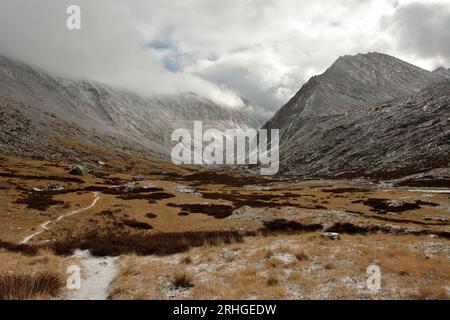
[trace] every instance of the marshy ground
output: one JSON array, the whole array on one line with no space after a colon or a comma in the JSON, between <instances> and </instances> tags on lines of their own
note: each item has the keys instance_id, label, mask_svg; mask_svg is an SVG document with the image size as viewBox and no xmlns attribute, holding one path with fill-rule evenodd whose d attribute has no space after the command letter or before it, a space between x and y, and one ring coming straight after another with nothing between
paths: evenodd
<instances>
[{"instance_id":1,"label":"marshy ground","mask_svg":"<svg viewBox=\"0 0 450 320\"><path fill-rule=\"evenodd\" d=\"M42 290L27 289L16 298L25 298L195 299L448 299L450 295L450 187L444 180L426 184L385 182L310 180L282 177L265 178L250 176L239 178L228 172L216 172L177 167L165 162L133 161L112 158L101 165L92 165L89 174L82 176L69 175L67 171L72 164L3 156L0 172L0 289L20 287L24 283L39 283ZM86 289L78 294L65 288L66 267L74 264L80 265ZM373 263L381 268L381 290L369 290L366 285L366 269ZM323 232L338 232L342 240L328 239Z\"/></svg>"}]
</instances>

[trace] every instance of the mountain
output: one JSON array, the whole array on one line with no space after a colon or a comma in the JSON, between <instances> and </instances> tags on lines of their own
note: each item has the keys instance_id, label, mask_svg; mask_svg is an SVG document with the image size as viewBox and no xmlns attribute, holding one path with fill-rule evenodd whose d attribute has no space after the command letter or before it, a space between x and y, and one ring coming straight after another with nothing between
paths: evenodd
<instances>
[{"instance_id":1,"label":"mountain","mask_svg":"<svg viewBox=\"0 0 450 320\"><path fill-rule=\"evenodd\" d=\"M438 68L432 72L436 74L437 74L446 78L450 78L450 69L446 69L442 67L440 67Z\"/></svg>"},{"instance_id":2,"label":"mountain","mask_svg":"<svg viewBox=\"0 0 450 320\"><path fill-rule=\"evenodd\" d=\"M193 129L193 120L202 120L205 128L212 127L222 130L229 128L258 128L264 120L255 113L250 106L240 109L233 109L218 105L207 99L192 93L144 97L136 93L87 80L77 80L55 76L35 67L0 56L0 97L4 98L1 105L3 112L7 113L11 110L4 110L7 104L9 109L16 108L23 119L32 123L38 118L47 115L53 116L36 124L36 128L44 132L46 123L56 118L57 122L50 132L54 134L64 133L64 126L70 125L83 134L83 139L91 138L86 132L94 129L97 135L113 137L136 144L149 151L167 155L172 144L170 134L176 128ZM3 123L3 128L8 129L7 123ZM25 104L30 108L22 108Z\"/></svg>"},{"instance_id":3,"label":"mountain","mask_svg":"<svg viewBox=\"0 0 450 320\"><path fill-rule=\"evenodd\" d=\"M297 131L299 119L320 116L344 114L357 109L375 105L397 97L414 94L431 84L441 81L442 77L398 59L384 54L376 53L369 53L341 57L321 75L312 77L297 93L289 102L285 105L266 123L265 128L280 128L280 141L286 141Z\"/></svg>"},{"instance_id":4,"label":"mountain","mask_svg":"<svg viewBox=\"0 0 450 320\"><path fill-rule=\"evenodd\" d=\"M283 170L295 173L325 177L350 177L373 176L386 178L424 171L442 166L450 166L450 140L449 120L450 108L450 84L444 77L422 69L390 56L377 53L340 57L324 74L314 77L305 84L295 96L274 115L263 127L270 129L280 129L280 161Z\"/></svg>"}]
</instances>

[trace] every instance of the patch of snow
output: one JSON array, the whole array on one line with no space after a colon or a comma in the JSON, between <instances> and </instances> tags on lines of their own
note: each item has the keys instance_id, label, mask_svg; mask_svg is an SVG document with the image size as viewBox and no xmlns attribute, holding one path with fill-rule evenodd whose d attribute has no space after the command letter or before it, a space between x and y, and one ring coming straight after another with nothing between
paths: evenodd
<instances>
[{"instance_id":1,"label":"patch of snow","mask_svg":"<svg viewBox=\"0 0 450 320\"><path fill-rule=\"evenodd\" d=\"M410 189L407 191L412 192L430 193L450 193L450 189Z\"/></svg>"},{"instance_id":2,"label":"patch of snow","mask_svg":"<svg viewBox=\"0 0 450 320\"><path fill-rule=\"evenodd\" d=\"M282 261L286 264L288 264L292 263L296 261L296 257L294 255L286 253L277 253L276 255L275 253L273 257L278 259Z\"/></svg>"},{"instance_id":3,"label":"patch of snow","mask_svg":"<svg viewBox=\"0 0 450 320\"><path fill-rule=\"evenodd\" d=\"M202 194L198 192L197 191L197 190L191 187L183 185L180 185L176 186L169 188L171 190L182 193L186 193L194 195L201 196Z\"/></svg>"},{"instance_id":4,"label":"patch of snow","mask_svg":"<svg viewBox=\"0 0 450 320\"><path fill-rule=\"evenodd\" d=\"M117 262L118 257L93 257L88 250L77 250L72 257L78 259L81 263L81 269L82 275L81 288L78 290L74 290L69 293L67 298L71 300L106 300L108 296L108 289L111 282L115 277L118 271Z\"/></svg>"}]
</instances>

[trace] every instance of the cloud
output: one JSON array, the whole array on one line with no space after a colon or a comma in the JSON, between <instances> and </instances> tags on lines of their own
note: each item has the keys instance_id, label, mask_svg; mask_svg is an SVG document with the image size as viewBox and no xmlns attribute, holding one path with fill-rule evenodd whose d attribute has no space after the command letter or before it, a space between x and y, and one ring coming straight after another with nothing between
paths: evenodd
<instances>
[{"instance_id":1,"label":"cloud","mask_svg":"<svg viewBox=\"0 0 450 320\"><path fill-rule=\"evenodd\" d=\"M129 4L115 0L108 1L102 0L91 1L51 0L30 1L22 0L1 0L0 5L0 53L40 67L57 74L91 79L137 91L143 94L159 94L192 91L210 98L218 103L234 107L244 105L238 94L231 89L205 80L193 74L170 72L167 68L169 61L165 65L158 53L147 46L149 42L138 30L139 21ZM82 29L78 31L68 31L65 22L67 17L66 9L71 3L81 6L82 18Z\"/></svg>"},{"instance_id":2,"label":"cloud","mask_svg":"<svg viewBox=\"0 0 450 320\"><path fill-rule=\"evenodd\" d=\"M0 0L0 52L59 74L88 78L150 94L171 93L192 91L210 98L219 103L233 107L241 107L244 98L253 102L266 114L271 113L287 101L309 77L322 72L341 55L372 51L385 52L424 66L430 66L440 61L448 61L448 16L444 15L446 5L444 1L374 0L303 1L299 0L232 0L222 1L200 0L153 0L145 1L97 0ZM82 31L70 31L65 28L66 9L69 4L78 4L82 11ZM416 21L425 22L423 29ZM411 39L416 32L421 38Z\"/></svg>"},{"instance_id":3,"label":"cloud","mask_svg":"<svg viewBox=\"0 0 450 320\"><path fill-rule=\"evenodd\" d=\"M437 65L444 64L450 65L450 8L449 4L444 2L428 3L413 2L399 7L397 11L383 22L387 31L395 36L398 50L411 52L415 56L419 58L431 60L433 64Z\"/></svg>"}]
</instances>

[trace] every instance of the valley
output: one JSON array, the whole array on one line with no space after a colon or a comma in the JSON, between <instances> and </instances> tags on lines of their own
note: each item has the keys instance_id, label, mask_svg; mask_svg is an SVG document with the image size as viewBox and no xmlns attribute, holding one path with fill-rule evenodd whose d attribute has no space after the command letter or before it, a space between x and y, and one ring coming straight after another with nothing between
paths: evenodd
<instances>
[{"instance_id":1,"label":"valley","mask_svg":"<svg viewBox=\"0 0 450 320\"><path fill-rule=\"evenodd\" d=\"M449 293L448 278L450 190L441 186L439 181L429 181L421 186L420 179L376 183L369 180L307 180L285 177L235 176L232 172L173 166L165 161L149 162L142 161L126 170L120 158L112 158L102 166L92 164L86 176L74 176L67 173L72 164L2 156L3 169L0 173L1 201L4 207L0 215L1 252L2 261L10 261L0 267L3 271L14 262L14 271L44 271L50 267L59 271L62 278L66 277L64 270L68 265L91 263L99 278L109 263L114 263L114 272L104 289L109 299L203 299L212 297L226 299L280 299L417 298L447 298ZM367 290L365 283L365 269L372 263L378 264L382 272L382 291ZM63 288L57 297L62 298L76 293ZM95 292L82 298L99 298ZM338 233L340 240L333 240L332 233ZM95 275L85 274L86 279L95 279Z\"/></svg>"},{"instance_id":2,"label":"valley","mask_svg":"<svg viewBox=\"0 0 450 320\"><path fill-rule=\"evenodd\" d=\"M5 57L0 57L0 299L421 299L450 299L450 150L449 129L450 83L444 69L432 73L381 53L340 57L324 74L313 77L267 122L249 105L242 109L229 109L193 93L147 97L91 81L62 78ZM175 164L170 160L171 132L178 128L189 128L200 119L208 129L224 132L228 129L280 129L279 172L273 175L260 175L261 165L192 166ZM65 285L71 265L81 270L81 289L69 290ZM381 288L376 290L367 287L368 269L371 265L381 268Z\"/></svg>"}]
</instances>

